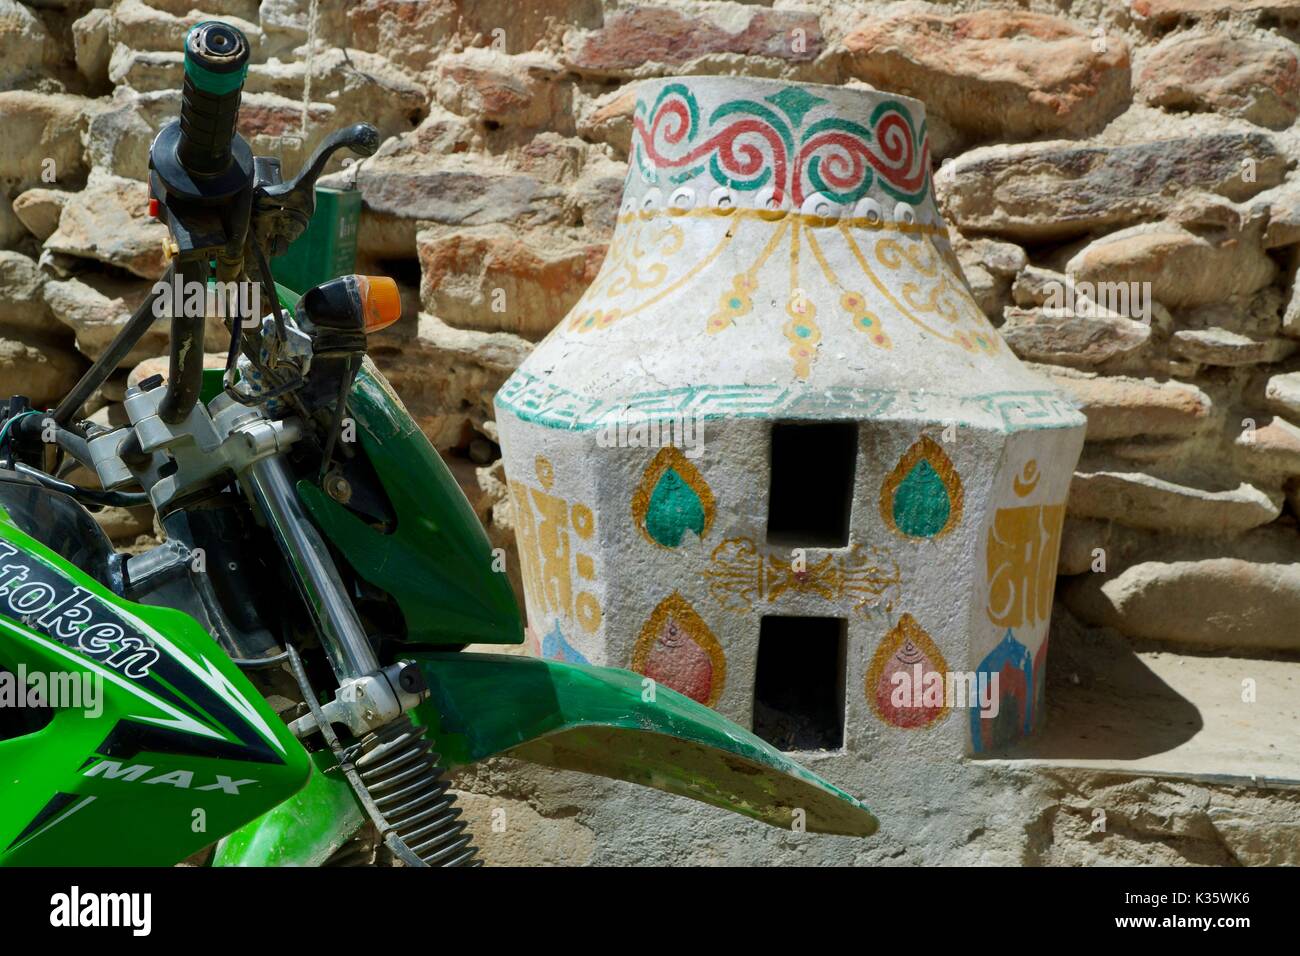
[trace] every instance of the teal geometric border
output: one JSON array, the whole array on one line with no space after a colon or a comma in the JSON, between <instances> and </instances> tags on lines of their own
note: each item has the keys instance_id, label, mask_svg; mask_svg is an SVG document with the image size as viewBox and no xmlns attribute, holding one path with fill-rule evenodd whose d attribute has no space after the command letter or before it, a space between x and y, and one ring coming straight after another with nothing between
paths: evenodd
<instances>
[{"instance_id":1,"label":"teal geometric border","mask_svg":"<svg viewBox=\"0 0 1300 956\"><path fill-rule=\"evenodd\" d=\"M1087 421L1074 405L1053 390L1000 391L968 396L946 396L932 391L916 392L847 387L819 388L785 385L698 385L657 390L615 399L585 397L518 369L496 394L495 404L527 422L561 430L588 431L632 415L642 420L660 420L675 417L706 419L775 418L839 418L870 419L891 411L934 412L936 405L967 407L997 420L1005 433L1031 429L1078 427Z\"/></svg>"}]
</instances>

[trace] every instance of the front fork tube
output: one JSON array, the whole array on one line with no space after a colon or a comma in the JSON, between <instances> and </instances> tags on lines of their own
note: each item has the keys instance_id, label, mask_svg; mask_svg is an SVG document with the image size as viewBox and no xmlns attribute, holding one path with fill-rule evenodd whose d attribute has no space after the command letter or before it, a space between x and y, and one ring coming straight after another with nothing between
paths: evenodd
<instances>
[{"instance_id":1,"label":"front fork tube","mask_svg":"<svg viewBox=\"0 0 1300 956\"><path fill-rule=\"evenodd\" d=\"M334 699L322 707L330 722L344 723L359 737L392 722L417 705L428 694L418 667L399 663L382 668L329 549L297 495L294 478L284 454L275 454L252 462L240 475L287 561L299 591L315 622L321 643L337 679L338 691ZM310 715L295 722L292 729L300 736L311 731L317 721Z\"/></svg>"},{"instance_id":2,"label":"front fork tube","mask_svg":"<svg viewBox=\"0 0 1300 956\"><path fill-rule=\"evenodd\" d=\"M312 523L298 497L293 476L283 455L275 455L254 461L244 472L245 482L291 568L301 594L315 620L323 646L340 684L335 699L322 707L312 698L305 671L292 646L288 653L312 714L293 723L295 733L318 729L330 745L361 804L389 849L408 866L474 866L476 853L431 740L404 714L428 694L418 667L399 663L382 670L324 539ZM342 748L330 724L346 723L360 741Z\"/></svg>"},{"instance_id":3,"label":"front fork tube","mask_svg":"<svg viewBox=\"0 0 1300 956\"><path fill-rule=\"evenodd\" d=\"M379 669L379 662L326 544L309 517L297 494L293 477L283 455L274 455L257 460L246 470L244 478L290 568L299 591L317 626L325 652L340 684L372 674Z\"/></svg>"}]
</instances>

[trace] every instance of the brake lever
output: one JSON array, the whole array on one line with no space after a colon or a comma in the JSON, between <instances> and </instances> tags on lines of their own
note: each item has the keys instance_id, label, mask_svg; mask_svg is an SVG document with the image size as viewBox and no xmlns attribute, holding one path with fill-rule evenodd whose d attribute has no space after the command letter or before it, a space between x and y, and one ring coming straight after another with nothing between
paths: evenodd
<instances>
[{"instance_id":1,"label":"brake lever","mask_svg":"<svg viewBox=\"0 0 1300 956\"><path fill-rule=\"evenodd\" d=\"M359 123L334 132L321 143L295 178L287 182L259 182L254 189L254 217L257 239L270 256L280 255L305 230L314 212L316 183L334 152L345 147L364 157L372 156L379 147L380 137L378 130L369 123Z\"/></svg>"}]
</instances>

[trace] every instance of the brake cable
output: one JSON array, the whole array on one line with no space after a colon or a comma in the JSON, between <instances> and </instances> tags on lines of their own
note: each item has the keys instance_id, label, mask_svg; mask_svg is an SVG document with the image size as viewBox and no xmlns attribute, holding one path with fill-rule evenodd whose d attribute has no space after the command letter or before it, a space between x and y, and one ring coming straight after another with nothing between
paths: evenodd
<instances>
[{"instance_id":1,"label":"brake cable","mask_svg":"<svg viewBox=\"0 0 1300 956\"><path fill-rule=\"evenodd\" d=\"M347 373L342 377L335 405L335 411L323 450L319 478L322 482L330 468L333 454L338 442L347 413L347 403L353 380L361 364L354 359L349 360Z\"/></svg>"},{"instance_id":2,"label":"brake cable","mask_svg":"<svg viewBox=\"0 0 1300 956\"><path fill-rule=\"evenodd\" d=\"M258 265L261 283L271 297L273 306L272 313L276 325L277 335L276 349L285 341L287 333L287 324L268 262L264 252L258 243L254 242L252 245ZM277 356L274 351L269 354L270 362L270 367L275 368Z\"/></svg>"},{"instance_id":3,"label":"brake cable","mask_svg":"<svg viewBox=\"0 0 1300 956\"><path fill-rule=\"evenodd\" d=\"M14 471L32 478L47 489L65 494L83 503L102 506L131 508L151 503L148 494L141 492L128 492L108 491L86 488L55 478L40 470L19 462L15 462L11 465Z\"/></svg>"},{"instance_id":4,"label":"brake cable","mask_svg":"<svg viewBox=\"0 0 1300 956\"><path fill-rule=\"evenodd\" d=\"M230 333L231 337L226 359L225 368L223 375L223 390L229 393L234 386L232 375L235 368L241 345L244 317L236 307L232 319Z\"/></svg>"}]
</instances>

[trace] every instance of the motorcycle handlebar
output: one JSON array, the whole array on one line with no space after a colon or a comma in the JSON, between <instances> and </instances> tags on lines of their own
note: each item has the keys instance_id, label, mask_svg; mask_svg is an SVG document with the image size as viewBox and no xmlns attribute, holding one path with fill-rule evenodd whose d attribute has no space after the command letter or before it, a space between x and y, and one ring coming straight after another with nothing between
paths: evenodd
<instances>
[{"instance_id":1,"label":"motorcycle handlebar","mask_svg":"<svg viewBox=\"0 0 1300 956\"><path fill-rule=\"evenodd\" d=\"M180 117L180 134L177 146L177 159L188 172L202 176L218 175L229 166L243 85L248 69L249 45L241 31L221 21L205 21L194 26L185 37L184 80Z\"/></svg>"},{"instance_id":2,"label":"motorcycle handlebar","mask_svg":"<svg viewBox=\"0 0 1300 956\"><path fill-rule=\"evenodd\" d=\"M195 25L186 36L184 47L184 79L175 158L186 173L200 181L212 182L231 168L241 96L249 62L249 45L243 33L231 25L218 21L205 21ZM202 375L204 319L177 314L172 317L170 358L167 390L159 410L160 418L173 425L183 421L200 395ZM206 262L192 260L175 267L182 279L206 283L208 270Z\"/></svg>"},{"instance_id":3,"label":"motorcycle handlebar","mask_svg":"<svg viewBox=\"0 0 1300 956\"><path fill-rule=\"evenodd\" d=\"M186 419L200 396L202 386L204 343L206 319L205 315L190 316L183 313L172 315L167 389L158 410L159 417L169 425L176 425ZM175 272L183 289L188 281L206 288L209 272L206 264L194 262L185 264L183 273L178 265Z\"/></svg>"},{"instance_id":4,"label":"motorcycle handlebar","mask_svg":"<svg viewBox=\"0 0 1300 956\"><path fill-rule=\"evenodd\" d=\"M249 45L243 34L233 26L217 21L204 21L191 29L185 38L185 75L178 132L173 163L200 181L210 183L230 167L238 112L249 61ZM106 380L154 322L157 294L151 294L137 309L113 341L53 412L59 426L77 431L75 420L89 396ZM173 321L169 395L164 412L172 424L184 418L200 391L202 374L203 321L193 322L182 317ZM183 268L194 280L207 280L206 264L197 267L187 262ZM163 277L164 286L171 288L173 272L180 264L174 263Z\"/></svg>"}]
</instances>

